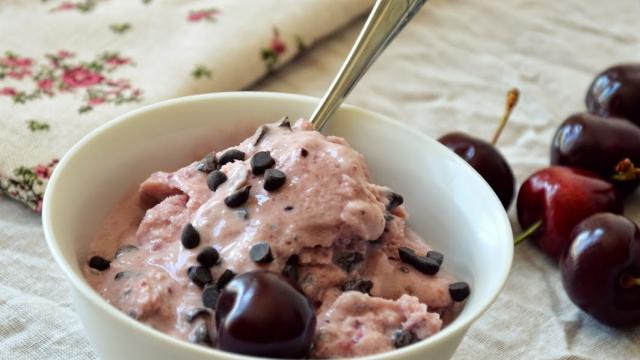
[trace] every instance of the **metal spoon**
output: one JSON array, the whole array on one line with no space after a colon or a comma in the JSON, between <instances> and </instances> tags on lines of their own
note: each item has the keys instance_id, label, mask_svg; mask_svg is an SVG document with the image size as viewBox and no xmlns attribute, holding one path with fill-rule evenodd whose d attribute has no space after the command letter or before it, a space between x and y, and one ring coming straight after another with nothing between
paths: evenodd
<instances>
[{"instance_id":1,"label":"metal spoon","mask_svg":"<svg viewBox=\"0 0 640 360\"><path fill-rule=\"evenodd\" d=\"M385 48L413 17L427 0L377 0L364 26L348 56L326 94L310 118L310 122L317 130L321 130L360 79Z\"/></svg>"}]
</instances>

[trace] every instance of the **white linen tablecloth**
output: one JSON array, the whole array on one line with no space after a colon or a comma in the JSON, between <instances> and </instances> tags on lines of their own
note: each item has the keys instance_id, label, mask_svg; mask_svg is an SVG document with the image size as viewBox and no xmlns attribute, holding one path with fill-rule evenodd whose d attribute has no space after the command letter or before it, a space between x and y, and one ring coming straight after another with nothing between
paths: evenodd
<instances>
[{"instance_id":1,"label":"white linen tablecloth","mask_svg":"<svg viewBox=\"0 0 640 360\"><path fill-rule=\"evenodd\" d=\"M640 60L640 0L587 1L581 0L481 0L431 0L417 17L385 52L350 96L349 102L391 116L435 137L453 130L463 130L489 139L501 114L506 90L514 85L522 91L521 101L498 144L512 165L520 183L535 170L548 164L549 143L556 127L568 114L584 110L584 92L596 72L614 63ZM471 329L455 356L456 360L484 359L607 360L640 359L640 329L620 331L600 325L577 309L564 294L556 264L545 257L528 242L516 248L513 270L504 291L493 306ZM68 285L46 250L39 217L20 205L0 197L0 359L95 359L68 298ZM328 85L359 30L361 23L320 45L283 71L257 85L254 89L320 95ZM627 206L627 215L640 221L640 195L635 195Z\"/></svg>"}]
</instances>

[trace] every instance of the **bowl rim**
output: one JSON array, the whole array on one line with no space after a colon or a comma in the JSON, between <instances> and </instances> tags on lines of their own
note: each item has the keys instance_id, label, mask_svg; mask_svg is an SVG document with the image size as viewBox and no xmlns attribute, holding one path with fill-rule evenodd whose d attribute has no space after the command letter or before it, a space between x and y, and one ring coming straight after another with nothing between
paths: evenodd
<instances>
[{"instance_id":1,"label":"bowl rim","mask_svg":"<svg viewBox=\"0 0 640 360\"><path fill-rule=\"evenodd\" d=\"M61 159L54 170L44 195L42 217L44 233L49 250L57 264L76 290L84 297L112 317L119 320L122 324L134 329L145 336L155 337L157 341L164 341L171 345L179 347L183 351L190 351L202 356L217 356L224 359L235 360L264 359L264 358L233 353L189 343L171 336L127 316L100 296L82 277L75 273L63 254L53 231L51 203L54 190L58 182L59 174L63 172L69 161L89 143L109 129L138 116L164 108L204 101L223 101L227 99L241 99L249 101L257 99L276 99L280 101L318 103L320 98L299 94L253 91L232 91L194 95L174 98L146 105L120 115L91 131L69 149ZM434 345L445 341L459 332L465 332L495 301L503 289L511 270L514 249L512 245L513 237L511 226L507 213L501 210L500 221L503 225L507 261L500 269L502 273L494 286L493 292L484 303L480 303L475 313L468 316L467 321L455 321L434 335L409 346L391 351L353 358L361 360L378 360L396 356L406 356L417 354ZM339 110L359 113L364 116L371 117L411 133L437 146L444 146L425 134L410 126L394 120L385 115L344 103ZM452 160L464 167L469 167L475 174L475 170L453 152L448 152ZM496 205L502 206L498 198L481 176L476 174L493 198Z\"/></svg>"}]
</instances>

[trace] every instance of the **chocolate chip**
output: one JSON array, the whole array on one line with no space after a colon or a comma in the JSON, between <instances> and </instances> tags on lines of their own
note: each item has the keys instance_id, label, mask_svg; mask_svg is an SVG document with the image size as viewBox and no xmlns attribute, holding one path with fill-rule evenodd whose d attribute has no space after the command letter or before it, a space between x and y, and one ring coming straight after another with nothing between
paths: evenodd
<instances>
[{"instance_id":1,"label":"chocolate chip","mask_svg":"<svg viewBox=\"0 0 640 360\"><path fill-rule=\"evenodd\" d=\"M390 222L388 221L393 221L394 217L390 213L386 212L385 211L384 216L385 221Z\"/></svg>"},{"instance_id":2,"label":"chocolate chip","mask_svg":"<svg viewBox=\"0 0 640 360\"><path fill-rule=\"evenodd\" d=\"M127 277L130 277L133 273L129 271L122 271L115 274L114 279L117 281Z\"/></svg>"},{"instance_id":3,"label":"chocolate chip","mask_svg":"<svg viewBox=\"0 0 640 360\"><path fill-rule=\"evenodd\" d=\"M212 191L216 191L217 188L228 179L225 173L219 170L214 170L208 175L207 180L207 184L208 188Z\"/></svg>"},{"instance_id":4,"label":"chocolate chip","mask_svg":"<svg viewBox=\"0 0 640 360\"><path fill-rule=\"evenodd\" d=\"M414 250L406 247L400 247L398 250L400 259L401 261L410 265L419 271L425 274L430 275L435 275L439 271L440 267L439 262L435 259L426 256L422 257L417 255Z\"/></svg>"},{"instance_id":5,"label":"chocolate chip","mask_svg":"<svg viewBox=\"0 0 640 360\"><path fill-rule=\"evenodd\" d=\"M444 259L444 254L441 253L436 251L428 251L426 255L428 257L433 259L437 261L440 266L442 266Z\"/></svg>"},{"instance_id":6,"label":"chocolate chip","mask_svg":"<svg viewBox=\"0 0 640 360\"><path fill-rule=\"evenodd\" d=\"M206 286L203 291L202 296L202 301L204 306L211 309L215 309L218 298L220 294L220 290L215 286Z\"/></svg>"},{"instance_id":7,"label":"chocolate chip","mask_svg":"<svg viewBox=\"0 0 640 360\"><path fill-rule=\"evenodd\" d=\"M399 329L395 331L393 335L394 345L397 348L401 348L412 344L416 342L417 340L414 335L410 332L406 330L402 329Z\"/></svg>"},{"instance_id":8,"label":"chocolate chip","mask_svg":"<svg viewBox=\"0 0 640 360\"><path fill-rule=\"evenodd\" d=\"M229 149L221 155L218 161L220 167L230 162L232 162L236 160L243 161L245 158L245 153L239 150L235 149Z\"/></svg>"},{"instance_id":9,"label":"chocolate chip","mask_svg":"<svg viewBox=\"0 0 640 360\"><path fill-rule=\"evenodd\" d=\"M366 294L370 294L370 291L373 286L373 282L369 280L361 279L354 279L348 281L344 283L343 287L343 291L358 291Z\"/></svg>"},{"instance_id":10,"label":"chocolate chip","mask_svg":"<svg viewBox=\"0 0 640 360\"><path fill-rule=\"evenodd\" d=\"M253 155L251 159L250 163L252 170L253 175L261 175L268 169L275 165L275 161L271 156L269 151L260 151Z\"/></svg>"},{"instance_id":11,"label":"chocolate chip","mask_svg":"<svg viewBox=\"0 0 640 360\"><path fill-rule=\"evenodd\" d=\"M247 209L245 208L241 208L236 211L236 212L238 216L242 219L246 220L249 218L249 214Z\"/></svg>"},{"instance_id":12,"label":"chocolate chip","mask_svg":"<svg viewBox=\"0 0 640 360\"><path fill-rule=\"evenodd\" d=\"M400 260L403 262L410 264L412 260L416 255L414 250L410 248L406 247L401 247L398 249Z\"/></svg>"},{"instance_id":13,"label":"chocolate chip","mask_svg":"<svg viewBox=\"0 0 640 360\"><path fill-rule=\"evenodd\" d=\"M198 308L194 308L189 311L186 315L186 321L190 323L191 323L196 319L202 317L210 317L211 313L208 309L199 307Z\"/></svg>"},{"instance_id":14,"label":"chocolate chip","mask_svg":"<svg viewBox=\"0 0 640 360\"><path fill-rule=\"evenodd\" d=\"M215 154L208 154L201 160L200 160L196 166L197 170L205 173L209 173L214 170L216 169L217 165Z\"/></svg>"},{"instance_id":15,"label":"chocolate chip","mask_svg":"<svg viewBox=\"0 0 640 360\"><path fill-rule=\"evenodd\" d=\"M134 319L137 319L137 313L133 310L131 310L126 314L130 317Z\"/></svg>"},{"instance_id":16,"label":"chocolate chip","mask_svg":"<svg viewBox=\"0 0 640 360\"><path fill-rule=\"evenodd\" d=\"M137 249L139 248L133 245L126 244L121 246L116 250L116 252L113 258L117 258L129 252L135 251L139 250Z\"/></svg>"},{"instance_id":17,"label":"chocolate chip","mask_svg":"<svg viewBox=\"0 0 640 360\"><path fill-rule=\"evenodd\" d=\"M308 150L304 148L301 148L300 153L301 156L303 157L307 157L308 155Z\"/></svg>"},{"instance_id":18,"label":"chocolate chip","mask_svg":"<svg viewBox=\"0 0 640 360\"><path fill-rule=\"evenodd\" d=\"M191 249L197 247L200 243L200 237L199 233L191 223L188 223L183 229L181 236L181 240L183 247L187 249Z\"/></svg>"},{"instance_id":19,"label":"chocolate chip","mask_svg":"<svg viewBox=\"0 0 640 360\"><path fill-rule=\"evenodd\" d=\"M189 341L196 344L212 346L212 343L207 326L205 322L201 322L189 336Z\"/></svg>"},{"instance_id":20,"label":"chocolate chip","mask_svg":"<svg viewBox=\"0 0 640 360\"><path fill-rule=\"evenodd\" d=\"M256 146L258 145L267 134L269 129L266 125L263 125L257 130L258 134L255 141L253 145Z\"/></svg>"},{"instance_id":21,"label":"chocolate chip","mask_svg":"<svg viewBox=\"0 0 640 360\"><path fill-rule=\"evenodd\" d=\"M280 125L279 123L278 127L282 127L286 128L291 129L291 125L288 117L286 116L280 120Z\"/></svg>"},{"instance_id":22,"label":"chocolate chip","mask_svg":"<svg viewBox=\"0 0 640 360\"><path fill-rule=\"evenodd\" d=\"M221 289L229 283L236 275L236 273L229 269L226 269L220 276L217 281L215 286L219 289Z\"/></svg>"},{"instance_id":23,"label":"chocolate chip","mask_svg":"<svg viewBox=\"0 0 640 360\"><path fill-rule=\"evenodd\" d=\"M188 276L191 281L198 286L201 287L212 282L213 280L210 270L204 266L193 266L188 268Z\"/></svg>"},{"instance_id":24,"label":"chocolate chip","mask_svg":"<svg viewBox=\"0 0 640 360\"><path fill-rule=\"evenodd\" d=\"M282 275L294 282L298 282L299 276L298 270L297 269L297 265L286 264L283 268L282 273Z\"/></svg>"},{"instance_id":25,"label":"chocolate chip","mask_svg":"<svg viewBox=\"0 0 640 360\"><path fill-rule=\"evenodd\" d=\"M285 266L284 266L282 271L282 275L294 282L298 282L299 276L298 270L299 256L297 255L291 255L287 260Z\"/></svg>"},{"instance_id":26,"label":"chocolate chip","mask_svg":"<svg viewBox=\"0 0 640 360\"><path fill-rule=\"evenodd\" d=\"M269 263L273 261L273 258L269 244L265 242L261 242L252 246L249 253L250 258L253 262L260 263Z\"/></svg>"},{"instance_id":27,"label":"chocolate chip","mask_svg":"<svg viewBox=\"0 0 640 360\"><path fill-rule=\"evenodd\" d=\"M394 192L390 192L392 193L389 196L389 202L386 207L386 211L391 211L401 205L404 201L402 196Z\"/></svg>"},{"instance_id":28,"label":"chocolate chip","mask_svg":"<svg viewBox=\"0 0 640 360\"><path fill-rule=\"evenodd\" d=\"M295 208L294 207L289 205L290 206L287 206L283 209L286 211L291 211Z\"/></svg>"},{"instance_id":29,"label":"chocolate chip","mask_svg":"<svg viewBox=\"0 0 640 360\"><path fill-rule=\"evenodd\" d=\"M275 169L268 169L265 173L264 179L263 188L268 191L274 191L278 189L283 186L286 181L286 175L282 171Z\"/></svg>"},{"instance_id":30,"label":"chocolate chip","mask_svg":"<svg viewBox=\"0 0 640 360\"><path fill-rule=\"evenodd\" d=\"M251 186L245 186L225 198L224 201L227 206L231 208L236 208L242 206L248 199Z\"/></svg>"},{"instance_id":31,"label":"chocolate chip","mask_svg":"<svg viewBox=\"0 0 640 360\"><path fill-rule=\"evenodd\" d=\"M347 273L351 272L354 267L359 263L364 260L364 256L360 253L353 251L345 251L347 252L342 252L335 255L333 260L335 264L342 268Z\"/></svg>"},{"instance_id":32,"label":"chocolate chip","mask_svg":"<svg viewBox=\"0 0 640 360\"><path fill-rule=\"evenodd\" d=\"M102 271L106 270L110 268L110 261L100 256L95 256L91 257L88 264L90 268L100 271Z\"/></svg>"},{"instance_id":33,"label":"chocolate chip","mask_svg":"<svg viewBox=\"0 0 640 360\"><path fill-rule=\"evenodd\" d=\"M219 253L215 248L211 247L207 247L201 251L198 255L196 259L201 265L209 268L217 264L219 260Z\"/></svg>"},{"instance_id":34,"label":"chocolate chip","mask_svg":"<svg viewBox=\"0 0 640 360\"><path fill-rule=\"evenodd\" d=\"M454 301L459 302L464 301L470 294L470 289L469 285L465 282L457 282L449 285L449 292L451 297Z\"/></svg>"}]
</instances>

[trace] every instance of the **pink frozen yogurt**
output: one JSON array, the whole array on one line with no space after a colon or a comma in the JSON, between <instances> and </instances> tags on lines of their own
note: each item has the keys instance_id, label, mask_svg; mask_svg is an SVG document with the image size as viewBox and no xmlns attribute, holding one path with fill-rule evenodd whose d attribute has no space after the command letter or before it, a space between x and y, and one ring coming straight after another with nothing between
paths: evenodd
<instances>
[{"instance_id":1,"label":"pink frozen yogurt","mask_svg":"<svg viewBox=\"0 0 640 360\"><path fill-rule=\"evenodd\" d=\"M106 220L90 249L91 264L84 273L91 284L107 301L132 317L172 336L209 346L216 346L215 310L204 306L202 289L188 275L188 268L198 265L197 257L205 247L214 247L221 260L209 269L214 283L226 271L226 276L261 269L291 275L292 265L299 286L315 307L317 322L311 354L314 358L351 357L387 351L433 335L461 308L463 299L449 290L454 278L441 270L432 275L421 266L399 256L399 248L413 249L417 258L425 260L430 249L406 224L407 213L401 205L402 198L388 188L373 184L363 157L341 138L319 134L307 121L299 120L293 127L285 120L279 124L266 125L233 149L244 153L243 157L219 166L220 161L231 156L227 149L171 173L156 172L141 184L136 194L127 195ZM252 159L256 153L268 151L274 163L271 167L287 175L285 182L278 189L265 190L266 175L252 169L259 161ZM267 243L271 253L271 262L254 262L249 255L253 245ZM188 223L199 233L200 242L194 248L186 248L180 237ZM207 183L208 175L215 167L227 177L213 192ZM238 200L230 206L229 197L243 190L248 191L246 201Z\"/></svg>"}]
</instances>

